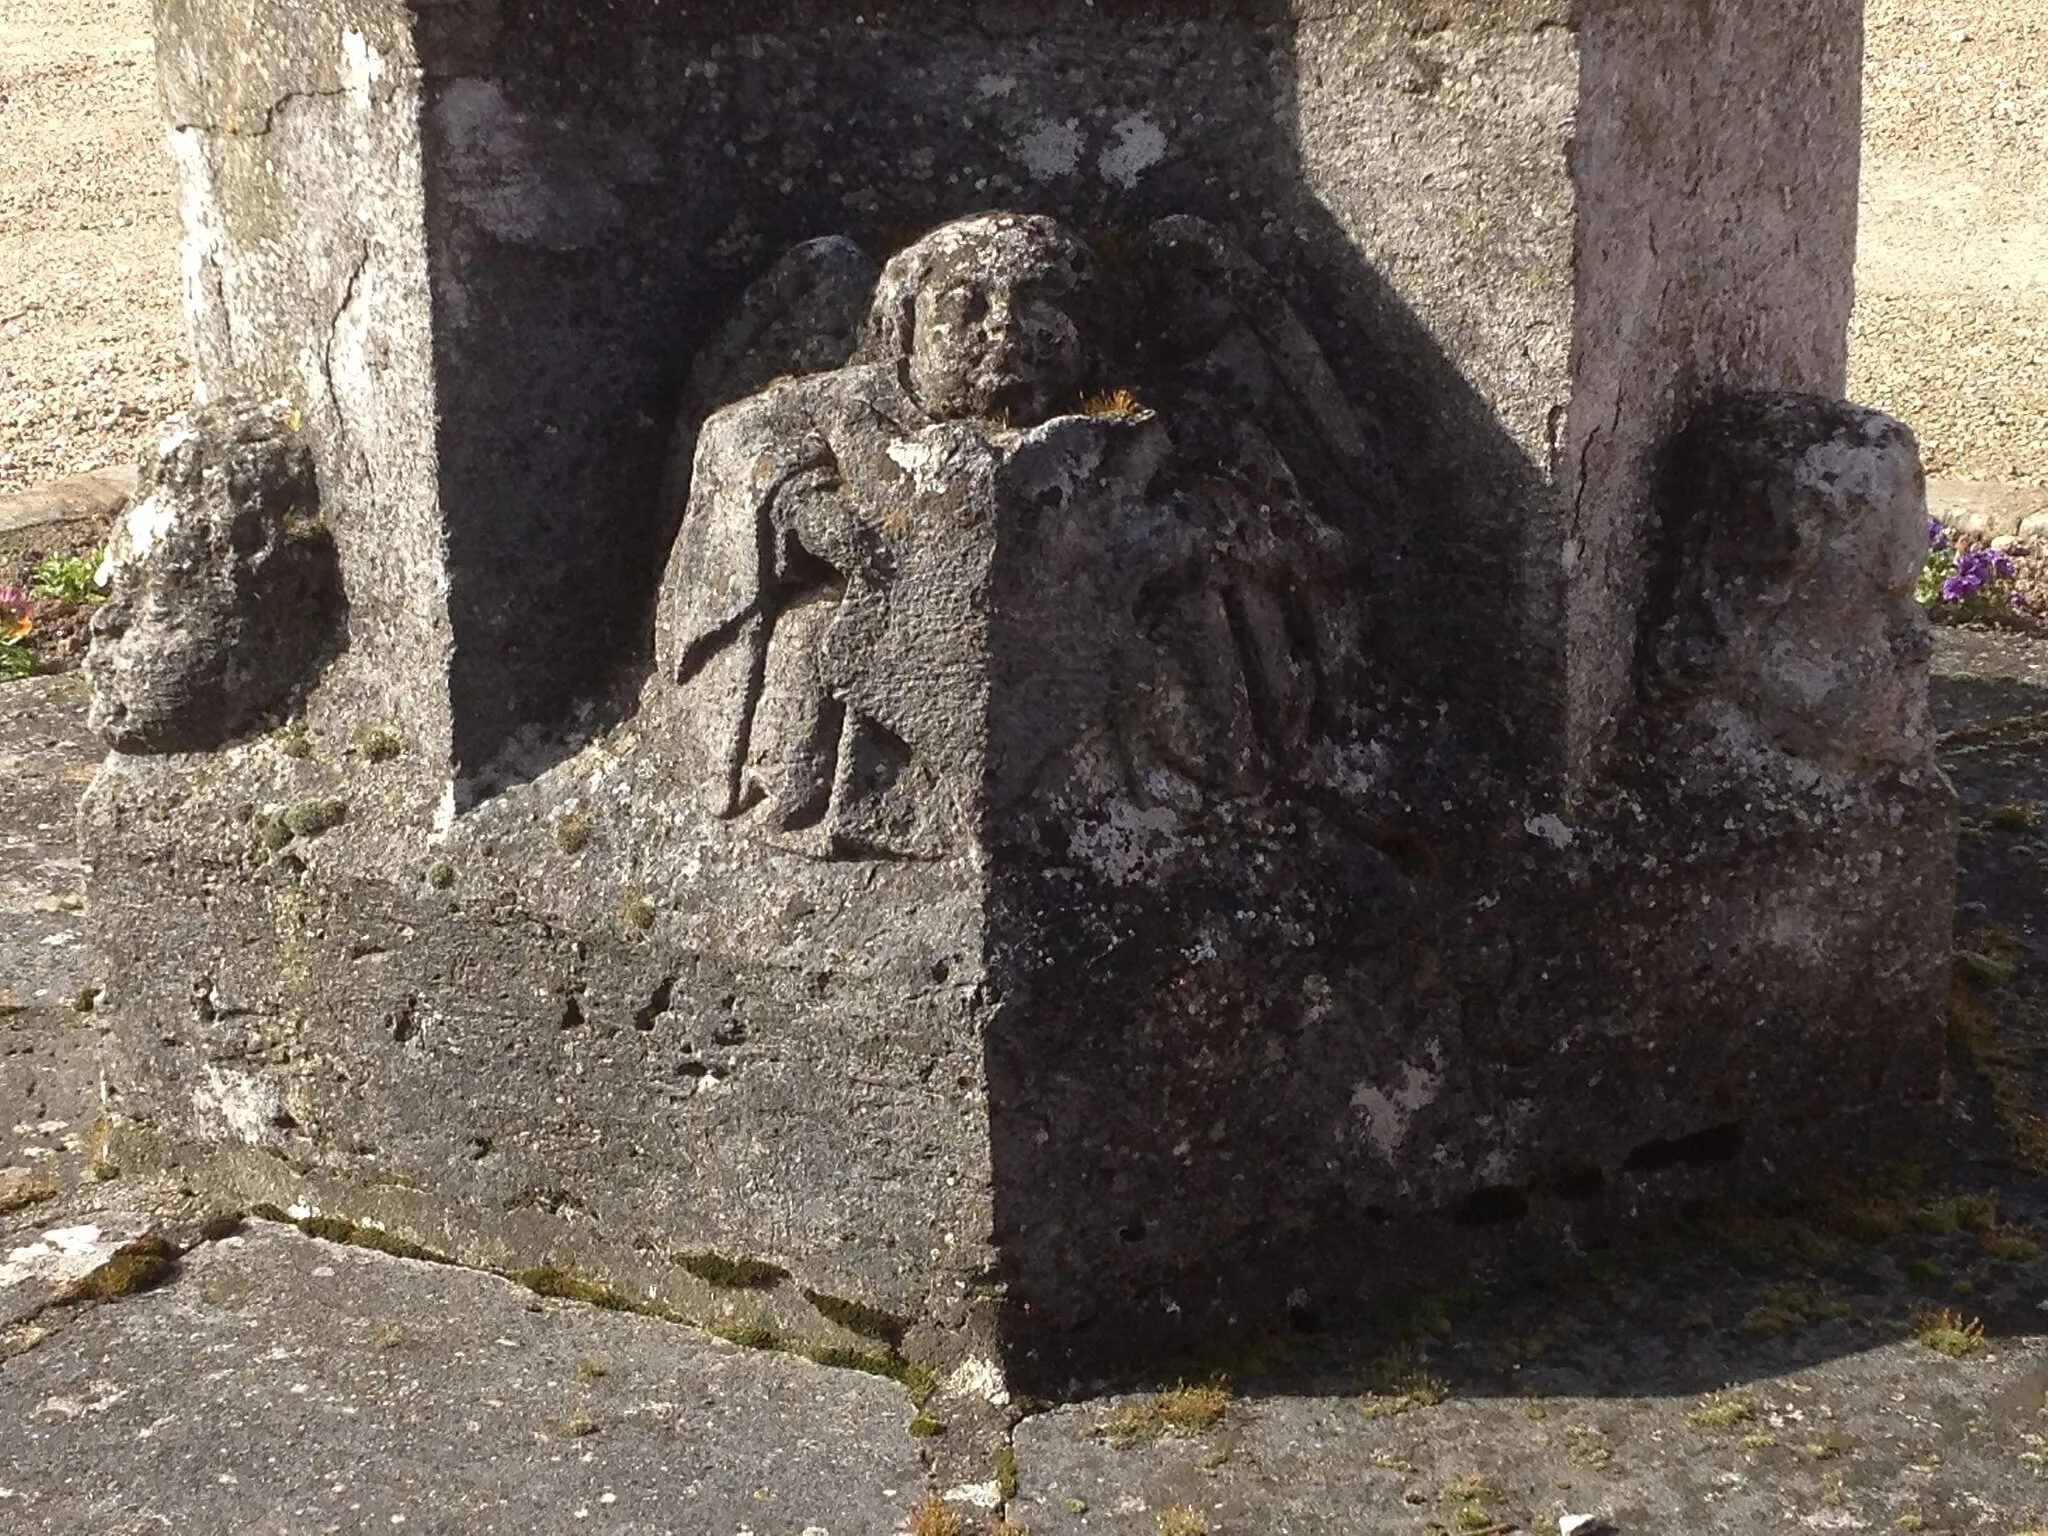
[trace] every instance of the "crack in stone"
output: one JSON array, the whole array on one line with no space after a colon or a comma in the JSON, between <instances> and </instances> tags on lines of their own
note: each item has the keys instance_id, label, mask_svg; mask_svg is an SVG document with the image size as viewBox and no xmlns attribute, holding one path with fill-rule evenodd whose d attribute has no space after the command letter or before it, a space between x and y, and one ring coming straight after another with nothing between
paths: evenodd
<instances>
[{"instance_id":1,"label":"crack in stone","mask_svg":"<svg viewBox=\"0 0 2048 1536\"><path fill-rule=\"evenodd\" d=\"M257 138L266 136L275 128L279 115L290 105L298 101L339 99L352 94L347 87L328 90L307 90L287 92L264 109L260 127L252 128L240 126L234 113L219 123L178 120L172 122L170 131L207 134L243 138Z\"/></svg>"}]
</instances>

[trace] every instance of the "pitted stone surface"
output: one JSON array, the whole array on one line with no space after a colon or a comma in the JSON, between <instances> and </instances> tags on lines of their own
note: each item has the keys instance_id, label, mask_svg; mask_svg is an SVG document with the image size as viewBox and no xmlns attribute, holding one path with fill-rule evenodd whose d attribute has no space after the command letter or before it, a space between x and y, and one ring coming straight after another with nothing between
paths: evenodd
<instances>
[{"instance_id":1,"label":"pitted stone surface","mask_svg":"<svg viewBox=\"0 0 2048 1536\"><path fill-rule=\"evenodd\" d=\"M2032 1435L2048 1373L2035 1321L2048 1279L2041 1263L1989 1264L1969 1231L1935 1239L1907 1232L1899 1258L1934 1258L1972 1292L1933 1291L1889 1262L1851 1255L1846 1293L1860 1315L1768 1336L1746 1323L1751 1305L1816 1283L1810 1255L1776 1267L1746 1253L1740 1278L1714 1272L1706 1297L1659 1284L1626 1288L1628 1253L1602 1255L1577 1301L1557 1295L1574 1266L1556 1249L1517 1262L1518 1278L1541 1281L1534 1303L1432 1344L1454 1377L1502 1352L1497 1384L1430 1409L1366 1421L1352 1393L1369 1375L1336 1335L1301 1335L1294 1354L1338 1378L1283 1397L1252 1390L1227 1406L1217 1433L1116 1450L1084 1431L1115 1416L1125 1400L1089 1401L1027 1419L1018 1432L1019 1521L1030 1531L1155 1534L1160 1510L1175 1503L1204 1514L1214 1532L1239 1512L1253 1528L1318 1536L1358 1511L1360 1530L1453 1527L1468 1503L1534 1528L1561 1509L1627 1516L1621 1530L1880 1529L1915 1514L1928 1530L2018 1531L2039 1518ZM424 1505L422 1487L484 1493L398 1527L485 1535L507 1523L492 1497L519 1498L523 1530L593 1530L636 1483L581 1481L613 1470L607 1429L567 1448L530 1428L564 1399L507 1394L507 1379L573 1381L555 1367L588 1357L612 1371L594 1383L696 1382L669 1352L682 1330L535 1300L493 1281L311 1243L259 1223L253 1248L202 1250L168 1291L74 1317L81 1343L59 1333L0 1369L0 1419L60 1455L51 1475L0 1474L0 1525L32 1531L120 1530L147 1506L192 1529L363 1529L366 1514ZM1937 718L1944 729L1979 728L1946 749L1968 779L1971 815L2014 801L2048 801L2031 737L1988 762L2008 723L2037 731L2048 693L2042 645L2019 635L1937 632ZM2004 1221L2048 1225L2036 1180L2005 1167L1968 1070L1950 1107L1972 1193L1995 1192ZM1977 882L1978 916L2039 940L2039 839L1986 828L1969 847L1996 850L2003 882ZM1871 1345L1892 1324L1885 1307L1948 1306L1991 1320L1990 1357L1951 1362L1914 1344ZM60 735L42 713L78 710L77 678L4 695L26 732ZM922 1485L913 1479L823 1528L892 1536ZM99 1225L97 1211L68 1201L9 1218L3 1250L34 1243L45 1227ZM835 1398L801 1438L827 1446L812 1462L823 1471L870 1465L847 1453ZM527 1328L496 1379L466 1374L501 1316ZM900 1434L901 1395L868 1377L851 1380L878 1389L877 1466ZM674 1465L702 1441L648 1435L628 1416L646 1466ZM1753 1402L1756 1416L1726 1429L1689 1423L1689 1414L1733 1398ZM253 1280L237 1300L175 1300L199 1273L225 1286L237 1272ZM699 1536L691 1511L655 1501L670 1521L640 1528ZM502 1405L478 1418L519 1454L466 1427L486 1392ZM90 1098L90 1063L46 1070ZM466 1393L459 1419L431 1391L444 1375ZM757 1442L743 1437L735 1484L746 1496ZM827 1388L843 1378L761 1356ZM239 1463L210 1460L219 1422ZM361 1473L368 1454L398 1469L380 1482ZM405 1333L405 1309L418 1301L431 1325ZM754 1532L778 1531L754 1506L740 1516ZM347 1439L328 1439L360 1389ZM751 1400L758 1383L743 1373L724 1382ZM214 1348L237 1363L194 1372ZM433 1352L450 1312L448 1366ZM126 1177L95 1193L133 1200ZM561 1325L565 1343L551 1350L536 1336ZM180 1415L138 1440L170 1404ZM369 1403L401 1403L378 1425ZM1369 1358L1383 1342L1350 1341ZM98 755L79 738L74 762ZM46 1350L55 1365L25 1371Z\"/></svg>"}]
</instances>

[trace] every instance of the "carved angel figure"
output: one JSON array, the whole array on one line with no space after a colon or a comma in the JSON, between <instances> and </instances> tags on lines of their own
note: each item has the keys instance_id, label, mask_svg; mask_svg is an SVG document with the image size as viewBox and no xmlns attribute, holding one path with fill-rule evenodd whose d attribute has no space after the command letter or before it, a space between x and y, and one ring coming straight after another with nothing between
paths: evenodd
<instances>
[{"instance_id":1,"label":"carved angel figure","mask_svg":"<svg viewBox=\"0 0 2048 1536\"><path fill-rule=\"evenodd\" d=\"M1209 304L1155 339L1182 357L1183 384L1111 389L1126 364L1099 345L1107 290L1084 243L1051 218L993 213L942 226L894 257L878 277L850 361L767 385L711 413L699 428L657 625L659 671L683 689L684 729L701 751L707 810L829 854L933 855L984 809L1100 791L1254 794L1297 771L1335 704L1356 643L1357 609L1343 598L1357 564L1254 416L1201 388L1203 353L1251 348L1265 371L1239 363L1234 376L1277 396L1278 435L1309 433L1325 481L1337 481L1363 442L1314 343L1257 272L1204 225L1168 220L1149 237ZM738 323L755 336L774 334L770 310L821 306L820 295L850 292L848 242L827 240L793 251L742 305ZM700 371L691 393L704 401L739 392ZM1263 316L1232 296L1258 288ZM734 356L724 337L706 355Z\"/></svg>"}]
</instances>

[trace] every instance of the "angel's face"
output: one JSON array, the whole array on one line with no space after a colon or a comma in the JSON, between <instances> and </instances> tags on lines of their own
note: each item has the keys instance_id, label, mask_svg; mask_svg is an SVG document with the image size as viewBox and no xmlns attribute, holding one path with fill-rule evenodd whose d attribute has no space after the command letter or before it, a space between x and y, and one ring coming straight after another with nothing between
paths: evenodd
<instances>
[{"instance_id":1,"label":"angel's face","mask_svg":"<svg viewBox=\"0 0 2048 1536\"><path fill-rule=\"evenodd\" d=\"M1037 424L1073 405L1084 374L1083 344L1077 325L1058 300L1072 281L1071 273L1055 270L1014 274L968 266L929 280L917 294L910 368L911 386L935 417L1005 417L1018 427Z\"/></svg>"}]
</instances>

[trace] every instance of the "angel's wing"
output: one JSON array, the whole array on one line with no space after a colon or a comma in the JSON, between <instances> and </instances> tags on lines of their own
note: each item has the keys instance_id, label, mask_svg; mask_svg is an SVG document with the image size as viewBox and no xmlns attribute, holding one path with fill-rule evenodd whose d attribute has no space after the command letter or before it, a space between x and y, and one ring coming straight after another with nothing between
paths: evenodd
<instances>
[{"instance_id":1,"label":"angel's wing","mask_svg":"<svg viewBox=\"0 0 2048 1536\"><path fill-rule=\"evenodd\" d=\"M1183 386L1214 397L1258 423L1318 502L1333 494L1367 492L1374 482L1378 456L1375 442L1351 406L1324 353L1268 273L1215 226L1192 216L1173 216L1152 223L1143 235L1136 271L1143 288L1153 361Z\"/></svg>"},{"instance_id":2,"label":"angel's wing","mask_svg":"<svg viewBox=\"0 0 2048 1536\"><path fill-rule=\"evenodd\" d=\"M694 358L679 410L664 473L660 504L663 530L671 535L680 524L687 506L696 441L701 425L714 411L754 393L775 379L837 369L848 361L871 304L881 271L858 244L842 236L829 236L797 245L747 288L734 311Z\"/></svg>"}]
</instances>

